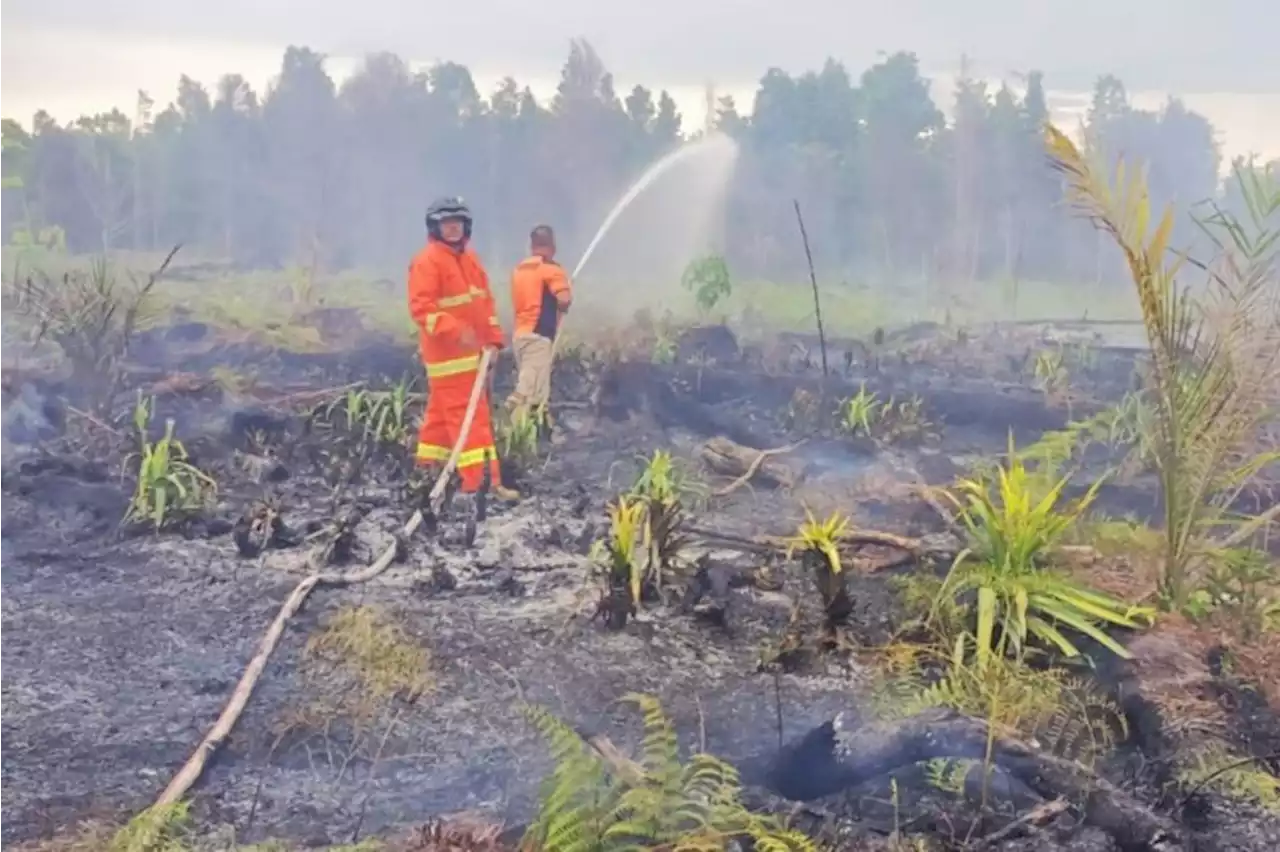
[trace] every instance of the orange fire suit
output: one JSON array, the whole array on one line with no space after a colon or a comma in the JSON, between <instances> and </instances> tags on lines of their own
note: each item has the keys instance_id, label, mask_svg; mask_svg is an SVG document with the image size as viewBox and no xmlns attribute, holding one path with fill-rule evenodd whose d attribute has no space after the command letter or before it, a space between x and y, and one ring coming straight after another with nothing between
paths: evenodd
<instances>
[{"instance_id":1,"label":"orange fire suit","mask_svg":"<svg viewBox=\"0 0 1280 852\"><path fill-rule=\"evenodd\" d=\"M420 465L441 465L447 460L460 431L471 392L477 377L481 346L503 346L503 333L496 315L488 278L478 256L468 245L458 250L433 238L411 263L408 281L408 310L419 329L420 351L428 379L428 399L417 445L416 458ZM501 485L486 388L481 397L457 464L463 491L479 491L483 480L484 463L489 460L492 487ZM459 335L466 328L473 329L477 346L464 346Z\"/></svg>"}]
</instances>

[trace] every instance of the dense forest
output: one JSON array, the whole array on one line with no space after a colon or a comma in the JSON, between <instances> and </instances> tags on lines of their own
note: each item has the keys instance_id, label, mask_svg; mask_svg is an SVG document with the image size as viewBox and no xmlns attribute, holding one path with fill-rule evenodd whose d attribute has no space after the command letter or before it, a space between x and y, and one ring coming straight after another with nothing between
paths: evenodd
<instances>
[{"instance_id":1,"label":"dense forest","mask_svg":"<svg viewBox=\"0 0 1280 852\"><path fill-rule=\"evenodd\" d=\"M835 60L797 77L773 68L762 76L749 113L709 90L707 127L687 127L670 95L638 86L623 94L589 43L573 41L555 97L543 104L512 78L484 97L466 67L446 61L420 73L392 54L373 54L339 86L326 71L323 54L290 46L270 90L259 95L237 74L226 74L211 93L185 75L167 107L140 91L135 104L62 125L40 112L28 130L13 120L4 121L3 216L6 244L39 241L77 252L125 249L152 251L182 242L189 250L249 268L304 264L325 268L398 268L422 238L422 212L433 195L461 194L481 218L477 244L497 263L517 256L531 223L554 222L570 248L580 249L610 205L646 165L686 139L717 128L737 138L741 152L731 191L722 250L740 275L788 278L796 276L796 241L791 198L802 202L820 267L844 275L882 275L902 278L1095 280L1109 264L1100 239L1060 210L1058 181L1046 166L1038 129L1048 116L1043 75L1035 73L997 90L962 74L946 122L912 53L892 54L857 77ZM1090 153L1113 161L1118 157L1145 162L1155 200L1186 206L1232 189L1220 183L1221 160L1210 121L1171 98L1158 113L1134 108L1118 78L1101 76L1080 132Z\"/></svg>"}]
</instances>

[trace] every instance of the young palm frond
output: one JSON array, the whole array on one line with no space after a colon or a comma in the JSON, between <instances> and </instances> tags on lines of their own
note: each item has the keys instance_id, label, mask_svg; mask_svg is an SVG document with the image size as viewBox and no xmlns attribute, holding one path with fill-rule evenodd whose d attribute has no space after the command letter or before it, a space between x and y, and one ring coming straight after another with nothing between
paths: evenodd
<instances>
[{"instance_id":1,"label":"young palm frond","mask_svg":"<svg viewBox=\"0 0 1280 852\"><path fill-rule=\"evenodd\" d=\"M792 558L796 553L800 553L802 563L811 571L817 588L822 599L828 622L833 624L842 620L852 611L853 603L849 596L844 573L845 568L839 550L840 541L849 529L850 519L836 511L820 522L806 507L806 519L799 527L796 534L787 540L787 558Z\"/></svg>"},{"instance_id":2,"label":"young palm frond","mask_svg":"<svg viewBox=\"0 0 1280 852\"><path fill-rule=\"evenodd\" d=\"M1073 507L1061 505L1068 478L1045 485L1026 469L1010 438L1007 463L996 471L996 483L969 479L960 483L961 497L949 495L970 538L968 547L958 555L935 603L935 613L945 601L976 595L976 656L980 667L1006 652L1021 655L1029 634L1072 658L1080 652L1063 631L1063 627L1089 637L1118 655L1127 657L1129 653L1101 628L1107 624L1133 629L1149 623L1152 613L1093 590L1048 566L1048 557L1093 500L1101 483L1097 481Z\"/></svg>"},{"instance_id":3,"label":"young palm frond","mask_svg":"<svg viewBox=\"0 0 1280 852\"><path fill-rule=\"evenodd\" d=\"M669 451L657 450L647 459L630 492L631 497L639 501L644 507L646 526L648 579L660 593L663 589L667 575L677 575L687 569L682 555L690 540L685 533L685 501L705 499L706 489L675 461Z\"/></svg>"},{"instance_id":4,"label":"young palm frond","mask_svg":"<svg viewBox=\"0 0 1280 852\"><path fill-rule=\"evenodd\" d=\"M631 495L642 497L649 501L666 502L688 500L696 502L706 498L707 494L706 486L695 479L692 474L666 450L655 450L651 457L643 457L644 465L631 490Z\"/></svg>"},{"instance_id":5,"label":"young palm frond","mask_svg":"<svg viewBox=\"0 0 1280 852\"><path fill-rule=\"evenodd\" d=\"M1202 563L1205 552L1226 543L1239 544L1276 518L1276 509L1246 523L1224 541L1211 540L1212 531L1227 522L1227 509L1259 470L1280 458L1274 448L1260 450L1254 443L1262 426L1274 415L1280 371L1280 314L1276 266L1280 229L1273 218L1280 207L1280 182L1252 172L1241 180L1249 222L1243 222L1218 208L1201 224L1214 240L1219 255L1210 264L1195 264L1210 273L1210 298L1198 303L1176 279L1187 263L1186 256L1172 256L1169 243L1173 225L1173 212L1167 208L1154 224L1145 180L1141 171L1118 164L1113 180L1099 174L1066 135L1050 125L1046 129L1046 144L1055 167L1065 179L1067 200L1075 209L1113 239L1122 252L1137 293L1151 353L1147 382L1151 408L1149 443L1163 493L1166 552L1162 589L1170 604L1183 607L1191 590L1192 573Z\"/></svg>"},{"instance_id":6,"label":"young palm frond","mask_svg":"<svg viewBox=\"0 0 1280 852\"><path fill-rule=\"evenodd\" d=\"M635 607L639 605L648 568L647 557L649 550L645 505L641 500L628 500L624 494L607 507L610 521L610 536L607 548L611 585L624 585L629 590L631 606Z\"/></svg>"}]
</instances>

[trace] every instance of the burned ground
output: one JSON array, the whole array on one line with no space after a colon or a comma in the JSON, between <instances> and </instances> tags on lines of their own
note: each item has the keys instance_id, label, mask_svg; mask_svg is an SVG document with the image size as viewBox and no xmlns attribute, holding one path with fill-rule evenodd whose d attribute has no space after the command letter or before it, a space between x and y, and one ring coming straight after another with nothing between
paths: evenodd
<instances>
[{"instance_id":1,"label":"burned ground","mask_svg":"<svg viewBox=\"0 0 1280 852\"><path fill-rule=\"evenodd\" d=\"M637 721L619 699L633 691L659 697L685 741L741 765L761 802L769 763L780 746L868 708L876 677L862 654L807 648L776 664L779 642L804 627L812 583L800 563L723 544L733 539L792 535L807 506L820 516L839 506L862 527L914 537L950 535L918 487L948 485L974 461L1002 451L1011 429L1020 444L1068 424L1068 410L1028 376L1039 331L1007 330L971 337L919 329L919 341L832 345L834 375L822 380L811 340L795 339L751 348L685 341L673 363L566 356L560 369L556 411L567 435L519 476L527 498L513 507L491 506L471 535L469 502L459 497L434 530L413 537L403 560L368 584L316 591L289 626L245 714L193 793L201 826L233 826L240 843L274 837L309 846L343 843L475 808L511 825L529 819L549 757L519 712L522 702L544 705L585 732L632 745ZM93 815L135 812L149 804L215 719L283 599L346 519L340 558L362 565L391 543L410 511L404 453L391 450L336 478L335 437L308 424L305 412L354 381L379 386L419 371L412 349L381 343L330 355L300 355L216 342L208 327L188 324L152 334L136 348L129 383L156 399L155 423L172 417L195 462L218 479L218 505L164 534L119 525L131 491L127 400L110 416L83 412L53 377L6 375L6 447L4 465L4 840L32 840ZM789 491L749 483L696 509L693 522L714 534L694 548L726 573L713 606L650 605L618 632L591 617L600 592L590 575L589 547L606 529L602 506L633 481L644 454L663 447L696 466L701 443L718 435L757 450L784 446L807 434L808 440L781 461L797 480ZM1201 849L1273 849L1280 843L1280 822L1251 806L1199 789L1189 809L1167 793L1161 767L1185 732L1167 730L1166 711L1146 697L1142 659L1103 667L1096 677L1129 716L1129 737L1104 764L1104 775L1142 806L1190 832ZM429 653L430 688L353 721L324 703L331 683L307 669L307 641L348 606L372 606ZM969 826L974 809L903 767L893 788L880 776L805 806L814 831L852 849L903 826L952 845L1000 828L1000 819ZM919 399L937 436L887 445L862 444L803 423L808 405L824 410L865 388L885 399ZM890 549L867 547L855 559L846 642L872 647L889 639L899 618L893 577L938 568L902 563ZM1266 755L1277 740L1274 709L1206 657L1206 683L1226 697L1246 754ZM1079 380L1090 391L1071 403L1076 418L1118 398L1132 382L1132 353L1099 349ZM1115 836L1080 823L1069 813L992 848L1118 849ZM237 521L267 497L283 523L281 536L246 555L237 546ZM1115 513L1153 510L1150 475L1109 488L1101 507Z\"/></svg>"}]
</instances>

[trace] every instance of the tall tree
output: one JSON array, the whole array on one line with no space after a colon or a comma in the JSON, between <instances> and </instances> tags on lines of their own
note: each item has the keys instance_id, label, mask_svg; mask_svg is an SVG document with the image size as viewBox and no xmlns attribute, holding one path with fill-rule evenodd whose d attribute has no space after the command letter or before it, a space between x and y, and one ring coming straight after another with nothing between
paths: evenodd
<instances>
[{"instance_id":1,"label":"tall tree","mask_svg":"<svg viewBox=\"0 0 1280 852\"><path fill-rule=\"evenodd\" d=\"M642 82L620 98L605 64L589 43L571 42L555 96L543 105L515 78L481 94L468 68L447 60L423 71L388 53L369 55L338 90L320 54L298 46L284 52L279 74L261 99L238 74L226 74L209 89L184 75L168 100L139 92L136 102L63 125L41 112L27 130L12 121L5 125L3 218L8 240L59 227L73 252L125 247L159 250L179 240L204 256L244 265L296 265L308 270L353 266L395 274L422 239L424 206L436 195L464 195L477 213L476 247L497 264L513 263L525 250L531 224L555 224L569 255L591 236L605 211L645 167L684 141L686 132L674 97ZM802 268L790 199L800 200L819 269L829 281L877 277L888 286L923 278L954 283L1031 278L1108 283L1119 269L1113 247L1059 209L1060 187L1045 162L1040 131L1049 114L1043 75L1034 71L999 88L962 73L947 125L912 54L900 51L855 75L834 59L797 74L771 68L760 79L749 116L731 98L708 86L708 126L731 135L740 147L728 203L725 247L738 274L792 280ZM1219 156L1211 123L1175 99L1153 112L1134 107L1118 77L1101 76L1082 124L1090 155L1148 169L1153 200L1186 208L1218 190ZM661 212L662 192L644 198L637 210L674 230L650 235L670 246L695 228ZM621 246L614 244L615 274L663 276L655 252L643 248L619 265ZM1198 232L1181 216L1175 242L1189 245Z\"/></svg>"},{"instance_id":2,"label":"tall tree","mask_svg":"<svg viewBox=\"0 0 1280 852\"><path fill-rule=\"evenodd\" d=\"M943 115L930 98L928 82L920 75L918 59L913 53L900 52L871 67L861 77L865 137L859 169L863 192L875 212L863 226L869 254L873 245L883 270L931 270L937 267L937 243L933 235L945 232L944 207L939 197L943 175L931 154L944 127Z\"/></svg>"},{"instance_id":3,"label":"tall tree","mask_svg":"<svg viewBox=\"0 0 1280 852\"><path fill-rule=\"evenodd\" d=\"M275 212L271 255L277 259L298 258L307 269L320 269L336 249L333 239L337 233L337 193L343 182L340 157L332 141L338 137L339 126L335 86L324 66L325 56L304 47L291 46L285 52L280 74L264 102L262 115L270 191Z\"/></svg>"}]
</instances>

